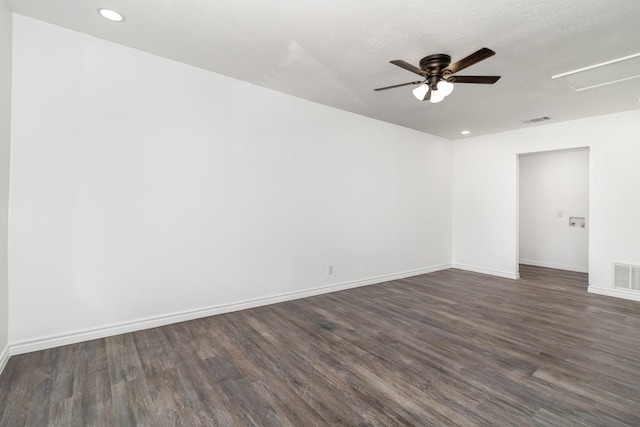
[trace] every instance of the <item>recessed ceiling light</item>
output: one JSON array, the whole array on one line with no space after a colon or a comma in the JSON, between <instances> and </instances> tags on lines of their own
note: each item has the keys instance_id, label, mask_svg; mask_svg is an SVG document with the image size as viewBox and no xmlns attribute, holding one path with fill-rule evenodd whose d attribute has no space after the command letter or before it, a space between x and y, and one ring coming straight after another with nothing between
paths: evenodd
<instances>
[{"instance_id":1,"label":"recessed ceiling light","mask_svg":"<svg viewBox=\"0 0 640 427\"><path fill-rule=\"evenodd\" d=\"M470 131L466 130L462 131L461 132L462 135L466 135L470 134Z\"/></svg>"},{"instance_id":2,"label":"recessed ceiling light","mask_svg":"<svg viewBox=\"0 0 640 427\"><path fill-rule=\"evenodd\" d=\"M100 15L106 19L115 22L121 22L125 20L125 19L124 15L120 14L120 13L113 10L102 8L101 8L97 10Z\"/></svg>"}]
</instances>

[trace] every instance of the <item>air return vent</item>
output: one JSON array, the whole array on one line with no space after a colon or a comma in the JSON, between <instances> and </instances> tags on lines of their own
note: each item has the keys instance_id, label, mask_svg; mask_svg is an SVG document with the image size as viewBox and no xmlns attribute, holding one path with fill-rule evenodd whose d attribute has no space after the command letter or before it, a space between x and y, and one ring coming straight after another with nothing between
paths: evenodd
<instances>
[{"instance_id":1,"label":"air return vent","mask_svg":"<svg viewBox=\"0 0 640 427\"><path fill-rule=\"evenodd\" d=\"M618 289L640 291L640 266L620 263L614 263L613 268L613 288Z\"/></svg>"},{"instance_id":2,"label":"air return vent","mask_svg":"<svg viewBox=\"0 0 640 427\"><path fill-rule=\"evenodd\" d=\"M550 120L550 117L544 116L542 117L534 118L523 121L523 123L527 124L530 123L535 123Z\"/></svg>"}]
</instances>

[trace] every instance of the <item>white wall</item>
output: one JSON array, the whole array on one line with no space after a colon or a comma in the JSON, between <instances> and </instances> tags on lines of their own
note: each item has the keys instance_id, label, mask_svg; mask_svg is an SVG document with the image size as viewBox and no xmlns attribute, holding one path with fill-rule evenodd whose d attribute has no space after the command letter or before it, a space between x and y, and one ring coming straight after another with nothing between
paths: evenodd
<instances>
[{"instance_id":1,"label":"white wall","mask_svg":"<svg viewBox=\"0 0 640 427\"><path fill-rule=\"evenodd\" d=\"M582 272L588 272L588 236L589 152L587 148L575 150L562 150L521 155L519 161L519 263ZM570 217L581 217L586 219L585 227L570 227Z\"/></svg>"},{"instance_id":2,"label":"white wall","mask_svg":"<svg viewBox=\"0 0 640 427\"><path fill-rule=\"evenodd\" d=\"M8 357L7 347L8 343L8 283L7 260L7 224L9 188L9 174L11 111L11 82L12 60L12 15L5 0L0 0L0 373Z\"/></svg>"},{"instance_id":3,"label":"white wall","mask_svg":"<svg viewBox=\"0 0 640 427\"><path fill-rule=\"evenodd\" d=\"M637 163L640 158L640 109L627 112L485 136L454 142L453 198L453 264L461 267L496 273L514 277L517 273L517 244L516 233L517 155L523 153L590 146L589 237L589 274L590 290L598 292L611 288L611 264L615 261L640 264L640 195L640 168Z\"/></svg>"},{"instance_id":4,"label":"white wall","mask_svg":"<svg viewBox=\"0 0 640 427\"><path fill-rule=\"evenodd\" d=\"M328 290L333 285L349 286L446 267L452 260L457 267L511 277L517 277L517 154L590 146L590 282L594 291L610 289L611 261L640 264L640 202L639 198L640 110L453 142L438 138L298 99L24 17L14 16L13 91L0 84L2 100L12 100L11 200L9 230L9 343L25 350L62 342L66 335L72 341L98 333L148 325L154 319L178 319L172 314L205 315L210 308L231 309L264 301L273 296ZM0 60L1 81L8 82L10 44L5 43ZM0 221L6 183L6 162L0 168ZM6 305L6 279L0 278L0 291ZM3 149L8 151L8 131L3 131ZM8 120L9 110L5 104L2 116ZM333 265L334 275L327 275L328 266Z\"/></svg>"},{"instance_id":5,"label":"white wall","mask_svg":"<svg viewBox=\"0 0 640 427\"><path fill-rule=\"evenodd\" d=\"M451 247L451 143L446 140L316 104L20 16L14 16L13 126L9 239L10 341L18 347L61 336L201 309L215 307L343 283L363 283L450 264ZM327 275L328 266L333 265L334 275Z\"/></svg>"}]
</instances>

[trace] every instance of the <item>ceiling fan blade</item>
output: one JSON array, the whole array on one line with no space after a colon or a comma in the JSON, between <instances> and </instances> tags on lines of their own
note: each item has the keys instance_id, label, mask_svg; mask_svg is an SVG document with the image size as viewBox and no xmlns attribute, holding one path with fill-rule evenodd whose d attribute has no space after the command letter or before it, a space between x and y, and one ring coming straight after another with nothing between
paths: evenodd
<instances>
[{"instance_id":1,"label":"ceiling fan blade","mask_svg":"<svg viewBox=\"0 0 640 427\"><path fill-rule=\"evenodd\" d=\"M390 63L422 76L426 76L427 73L421 69L406 62L402 60L391 60Z\"/></svg>"},{"instance_id":2,"label":"ceiling fan blade","mask_svg":"<svg viewBox=\"0 0 640 427\"><path fill-rule=\"evenodd\" d=\"M429 90L425 96L422 100L422 101L426 101L430 100L432 92L432 90Z\"/></svg>"},{"instance_id":3,"label":"ceiling fan blade","mask_svg":"<svg viewBox=\"0 0 640 427\"><path fill-rule=\"evenodd\" d=\"M493 50L486 48L482 48L474 53L451 65L444 69L443 72L448 72L453 74L462 70L496 54Z\"/></svg>"},{"instance_id":4,"label":"ceiling fan blade","mask_svg":"<svg viewBox=\"0 0 640 427\"><path fill-rule=\"evenodd\" d=\"M411 82L400 84L390 86L379 88L374 89L374 91L378 91L390 89L404 86L411 85L421 84L423 82L421 81L415 81Z\"/></svg>"},{"instance_id":5,"label":"ceiling fan blade","mask_svg":"<svg viewBox=\"0 0 640 427\"><path fill-rule=\"evenodd\" d=\"M499 80L501 76L452 76L446 79L446 80L452 83L466 83L487 84L493 84Z\"/></svg>"}]
</instances>

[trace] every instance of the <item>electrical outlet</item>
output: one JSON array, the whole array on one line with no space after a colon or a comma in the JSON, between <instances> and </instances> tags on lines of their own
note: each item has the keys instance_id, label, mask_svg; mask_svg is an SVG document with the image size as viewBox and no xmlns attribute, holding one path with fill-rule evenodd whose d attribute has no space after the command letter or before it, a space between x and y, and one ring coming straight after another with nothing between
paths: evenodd
<instances>
[{"instance_id":1,"label":"electrical outlet","mask_svg":"<svg viewBox=\"0 0 640 427\"><path fill-rule=\"evenodd\" d=\"M327 274L330 275L334 274L333 273L333 265L329 265L327 270Z\"/></svg>"}]
</instances>

